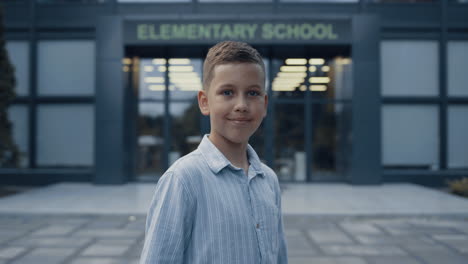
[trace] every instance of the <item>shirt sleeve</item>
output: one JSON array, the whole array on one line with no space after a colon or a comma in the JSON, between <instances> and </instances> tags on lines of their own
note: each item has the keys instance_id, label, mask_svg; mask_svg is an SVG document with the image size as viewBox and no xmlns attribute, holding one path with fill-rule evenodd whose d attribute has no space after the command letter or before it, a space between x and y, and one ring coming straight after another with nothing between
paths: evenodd
<instances>
[{"instance_id":1,"label":"shirt sleeve","mask_svg":"<svg viewBox=\"0 0 468 264\"><path fill-rule=\"evenodd\" d=\"M145 239L143 249L140 260L140 264L151 264L170 263L172 264L183 263L184 259L184 252L190 240L194 213L195 208L194 201L180 179L171 173L166 173L158 182L156 188L148 213L146 221Z\"/></svg>"},{"instance_id":2,"label":"shirt sleeve","mask_svg":"<svg viewBox=\"0 0 468 264\"><path fill-rule=\"evenodd\" d=\"M278 264L288 264L287 246L284 231L283 218L282 214L281 199L281 191L279 185L279 184L276 180L276 189L278 202L278 206L280 213L280 215L278 227L279 245L278 260Z\"/></svg>"}]
</instances>

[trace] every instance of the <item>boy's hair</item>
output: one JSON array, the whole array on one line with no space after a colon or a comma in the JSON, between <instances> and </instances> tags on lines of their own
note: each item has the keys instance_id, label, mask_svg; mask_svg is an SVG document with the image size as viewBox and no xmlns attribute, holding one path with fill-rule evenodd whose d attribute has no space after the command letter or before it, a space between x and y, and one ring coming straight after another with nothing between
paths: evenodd
<instances>
[{"instance_id":1,"label":"boy's hair","mask_svg":"<svg viewBox=\"0 0 468 264\"><path fill-rule=\"evenodd\" d=\"M223 41L210 48L204 62L203 71L203 89L207 90L215 74L213 73L215 66L224 64L235 63L251 63L258 64L261 68L263 72L265 79L265 66L262 58L258 51L248 44L244 42L228 41Z\"/></svg>"}]
</instances>

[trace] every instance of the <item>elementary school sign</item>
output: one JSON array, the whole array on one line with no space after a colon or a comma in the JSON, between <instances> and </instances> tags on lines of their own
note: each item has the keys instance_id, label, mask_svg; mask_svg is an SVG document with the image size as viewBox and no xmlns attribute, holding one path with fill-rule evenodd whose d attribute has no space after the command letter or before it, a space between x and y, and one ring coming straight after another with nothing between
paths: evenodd
<instances>
[{"instance_id":1,"label":"elementary school sign","mask_svg":"<svg viewBox=\"0 0 468 264\"><path fill-rule=\"evenodd\" d=\"M189 21L180 22L174 21L126 21L124 30L125 42L129 44L185 43L188 41L191 43L210 43L225 40L231 40L246 41L252 43L329 43L346 43L350 42L351 31L350 20L309 20L305 21L298 21L238 22L232 23Z\"/></svg>"}]
</instances>

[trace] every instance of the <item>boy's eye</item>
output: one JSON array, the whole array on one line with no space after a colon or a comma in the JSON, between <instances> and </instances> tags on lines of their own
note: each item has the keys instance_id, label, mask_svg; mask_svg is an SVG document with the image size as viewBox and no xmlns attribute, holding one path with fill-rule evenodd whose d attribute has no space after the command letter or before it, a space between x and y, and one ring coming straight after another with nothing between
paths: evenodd
<instances>
[{"instance_id":1,"label":"boy's eye","mask_svg":"<svg viewBox=\"0 0 468 264\"><path fill-rule=\"evenodd\" d=\"M229 96L233 94L234 93L230 90L226 90L221 93L224 95Z\"/></svg>"},{"instance_id":2,"label":"boy's eye","mask_svg":"<svg viewBox=\"0 0 468 264\"><path fill-rule=\"evenodd\" d=\"M248 94L250 96L258 96L261 94L259 92L255 91L249 91Z\"/></svg>"}]
</instances>

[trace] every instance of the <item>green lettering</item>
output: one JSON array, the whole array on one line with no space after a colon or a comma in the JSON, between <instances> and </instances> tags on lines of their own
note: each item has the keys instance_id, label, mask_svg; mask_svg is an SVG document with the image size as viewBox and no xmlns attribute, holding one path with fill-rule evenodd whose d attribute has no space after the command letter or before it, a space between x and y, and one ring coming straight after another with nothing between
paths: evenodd
<instances>
[{"instance_id":1,"label":"green lettering","mask_svg":"<svg viewBox=\"0 0 468 264\"><path fill-rule=\"evenodd\" d=\"M328 29L328 33L329 33L328 37L330 40L334 40L338 38L338 37L333 31L333 25L331 24L327 24Z\"/></svg>"},{"instance_id":2,"label":"green lettering","mask_svg":"<svg viewBox=\"0 0 468 264\"><path fill-rule=\"evenodd\" d=\"M187 38L191 40L193 40L197 38L196 32L197 26L196 24L188 24L187 29Z\"/></svg>"},{"instance_id":3,"label":"green lettering","mask_svg":"<svg viewBox=\"0 0 468 264\"><path fill-rule=\"evenodd\" d=\"M286 26L286 35L287 39L299 39L300 35L300 30L299 25L296 24L292 25L290 24Z\"/></svg>"},{"instance_id":4,"label":"green lettering","mask_svg":"<svg viewBox=\"0 0 468 264\"><path fill-rule=\"evenodd\" d=\"M301 38L305 40L311 39L313 37L314 33L314 29L312 25L308 24L302 24L301 27Z\"/></svg>"},{"instance_id":5,"label":"green lettering","mask_svg":"<svg viewBox=\"0 0 468 264\"><path fill-rule=\"evenodd\" d=\"M256 30L257 30L258 26L258 24L246 24L246 29L248 36L249 39L254 39Z\"/></svg>"},{"instance_id":6,"label":"green lettering","mask_svg":"<svg viewBox=\"0 0 468 264\"><path fill-rule=\"evenodd\" d=\"M220 37L220 32L222 25L220 24L212 24L214 36L215 39L219 39Z\"/></svg>"},{"instance_id":7,"label":"green lettering","mask_svg":"<svg viewBox=\"0 0 468 264\"><path fill-rule=\"evenodd\" d=\"M262 25L262 39L269 40L271 40L273 37L273 25L268 23Z\"/></svg>"},{"instance_id":8,"label":"green lettering","mask_svg":"<svg viewBox=\"0 0 468 264\"><path fill-rule=\"evenodd\" d=\"M283 24L277 24L276 26L275 24L274 30L274 34L276 39L280 39L281 40L285 38L285 25Z\"/></svg>"},{"instance_id":9,"label":"green lettering","mask_svg":"<svg viewBox=\"0 0 468 264\"><path fill-rule=\"evenodd\" d=\"M240 39L246 39L245 29L244 25L240 24L235 24L234 27L234 31L233 29L235 36L235 38Z\"/></svg>"},{"instance_id":10,"label":"green lettering","mask_svg":"<svg viewBox=\"0 0 468 264\"><path fill-rule=\"evenodd\" d=\"M206 25L200 24L199 27L199 38L202 39L202 38L206 39L210 39L211 37L211 32L210 30L211 26L210 24Z\"/></svg>"},{"instance_id":11,"label":"green lettering","mask_svg":"<svg viewBox=\"0 0 468 264\"><path fill-rule=\"evenodd\" d=\"M185 24L181 24L179 25L176 24L172 25L172 34L173 38L178 39L182 39L186 38L187 35L186 26Z\"/></svg>"},{"instance_id":12,"label":"green lettering","mask_svg":"<svg viewBox=\"0 0 468 264\"><path fill-rule=\"evenodd\" d=\"M146 24L138 24L137 27L137 39L140 40L146 40L148 39L147 30L148 25Z\"/></svg>"},{"instance_id":13,"label":"green lettering","mask_svg":"<svg viewBox=\"0 0 468 264\"><path fill-rule=\"evenodd\" d=\"M148 25L149 29L149 39L154 40L158 40L159 38L159 36L156 31L155 26L154 24L150 24L152 25Z\"/></svg>"},{"instance_id":14,"label":"green lettering","mask_svg":"<svg viewBox=\"0 0 468 264\"><path fill-rule=\"evenodd\" d=\"M232 30L230 26L230 25L225 24L222 29L221 34L221 38L223 39L228 38L232 38L233 34Z\"/></svg>"},{"instance_id":15,"label":"green lettering","mask_svg":"<svg viewBox=\"0 0 468 264\"><path fill-rule=\"evenodd\" d=\"M322 40L328 35L327 29L324 24L320 24L322 23L316 25L316 37L317 39Z\"/></svg>"},{"instance_id":16,"label":"green lettering","mask_svg":"<svg viewBox=\"0 0 468 264\"><path fill-rule=\"evenodd\" d=\"M162 24L160 27L160 35L161 39L166 40L172 39L171 38L171 25L169 24Z\"/></svg>"}]
</instances>

